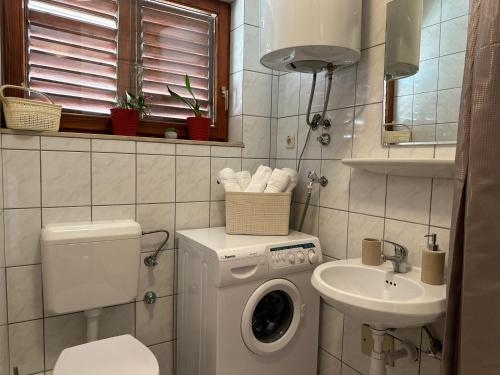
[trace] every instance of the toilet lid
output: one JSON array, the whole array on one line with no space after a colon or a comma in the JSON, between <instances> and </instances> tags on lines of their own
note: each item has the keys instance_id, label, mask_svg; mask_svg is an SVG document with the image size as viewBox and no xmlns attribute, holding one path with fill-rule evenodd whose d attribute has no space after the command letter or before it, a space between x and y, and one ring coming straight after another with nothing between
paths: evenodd
<instances>
[{"instance_id":1,"label":"toilet lid","mask_svg":"<svg viewBox=\"0 0 500 375\"><path fill-rule=\"evenodd\" d=\"M54 375L111 375L115 374L126 375L159 375L159 368L157 360L151 351L136 339L129 334L93 342L69 348L64 350L59 357L54 368Z\"/></svg>"}]
</instances>

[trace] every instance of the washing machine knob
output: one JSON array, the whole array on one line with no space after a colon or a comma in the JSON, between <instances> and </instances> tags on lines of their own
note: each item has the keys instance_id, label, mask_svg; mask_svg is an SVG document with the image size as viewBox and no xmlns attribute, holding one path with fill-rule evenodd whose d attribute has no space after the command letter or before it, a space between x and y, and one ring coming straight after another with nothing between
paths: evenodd
<instances>
[{"instance_id":1,"label":"washing machine knob","mask_svg":"<svg viewBox=\"0 0 500 375\"><path fill-rule=\"evenodd\" d=\"M290 264L294 264L295 262L295 254L292 252L291 251L288 255L288 260Z\"/></svg>"},{"instance_id":2,"label":"washing machine knob","mask_svg":"<svg viewBox=\"0 0 500 375\"><path fill-rule=\"evenodd\" d=\"M313 250L309 250L308 255L308 259L310 264L316 264L318 262L319 258L318 254Z\"/></svg>"},{"instance_id":3,"label":"washing machine knob","mask_svg":"<svg viewBox=\"0 0 500 375\"><path fill-rule=\"evenodd\" d=\"M305 258L305 256L303 252L302 251L298 251L300 252L297 252L296 256L301 263L304 262Z\"/></svg>"}]
</instances>

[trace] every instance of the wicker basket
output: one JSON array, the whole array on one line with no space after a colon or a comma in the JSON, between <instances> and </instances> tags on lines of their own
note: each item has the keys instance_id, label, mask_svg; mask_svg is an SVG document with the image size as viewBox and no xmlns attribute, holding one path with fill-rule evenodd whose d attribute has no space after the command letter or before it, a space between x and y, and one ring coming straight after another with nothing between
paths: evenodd
<instances>
[{"instance_id":1,"label":"wicker basket","mask_svg":"<svg viewBox=\"0 0 500 375\"><path fill-rule=\"evenodd\" d=\"M290 205L291 203L291 193L256 193L234 192L228 192L226 195L226 233L231 234L270 235L288 235L289 231Z\"/></svg>"},{"instance_id":2,"label":"wicker basket","mask_svg":"<svg viewBox=\"0 0 500 375\"><path fill-rule=\"evenodd\" d=\"M55 104L47 95L32 89L20 86L5 85L0 88L0 100L3 104L3 109L5 116L6 128L22 130L45 131L59 131L61 112L61 106ZM35 93L46 99L49 103L42 102L28 99L13 97L5 97L3 93L6 88L17 89Z\"/></svg>"}]
</instances>

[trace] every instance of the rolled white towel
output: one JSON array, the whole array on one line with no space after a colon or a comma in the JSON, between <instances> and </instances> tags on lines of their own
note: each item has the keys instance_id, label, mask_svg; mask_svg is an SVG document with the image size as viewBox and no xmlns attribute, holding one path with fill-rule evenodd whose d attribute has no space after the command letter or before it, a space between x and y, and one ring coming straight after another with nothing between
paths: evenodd
<instances>
[{"instance_id":1,"label":"rolled white towel","mask_svg":"<svg viewBox=\"0 0 500 375\"><path fill-rule=\"evenodd\" d=\"M240 185L241 191L245 191L249 184L250 184L252 176L251 175L249 171L243 171L235 173L235 177L239 185Z\"/></svg>"},{"instance_id":2,"label":"rolled white towel","mask_svg":"<svg viewBox=\"0 0 500 375\"><path fill-rule=\"evenodd\" d=\"M290 179L289 185L287 187L285 191L288 192L292 192L298 184L299 178L297 171L293 169L289 168L283 168L282 171L288 174L288 175Z\"/></svg>"},{"instance_id":3,"label":"rolled white towel","mask_svg":"<svg viewBox=\"0 0 500 375\"><path fill-rule=\"evenodd\" d=\"M259 193L264 192L267 185L268 180L272 173L272 169L266 166L260 165L254 175L253 175L250 183L245 190L245 192L255 192Z\"/></svg>"},{"instance_id":4,"label":"rolled white towel","mask_svg":"<svg viewBox=\"0 0 500 375\"><path fill-rule=\"evenodd\" d=\"M272 173L267 183L267 186L264 192L267 193L277 193L284 192L290 184L290 178L288 173L280 169L276 168Z\"/></svg>"},{"instance_id":5,"label":"rolled white towel","mask_svg":"<svg viewBox=\"0 0 500 375\"><path fill-rule=\"evenodd\" d=\"M222 184L226 192L241 192L242 190L235 175L235 172L230 168L225 168L218 173L217 178L218 183Z\"/></svg>"}]
</instances>

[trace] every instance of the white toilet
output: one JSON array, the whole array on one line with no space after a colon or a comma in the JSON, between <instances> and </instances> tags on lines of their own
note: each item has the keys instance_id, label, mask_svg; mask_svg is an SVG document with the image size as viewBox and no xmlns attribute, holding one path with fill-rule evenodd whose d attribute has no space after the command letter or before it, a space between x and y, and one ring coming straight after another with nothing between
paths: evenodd
<instances>
[{"instance_id":1,"label":"white toilet","mask_svg":"<svg viewBox=\"0 0 500 375\"><path fill-rule=\"evenodd\" d=\"M132 336L126 335L98 340L99 317L103 307L126 303L135 300L138 290L140 259L141 227L136 222L128 220L117 221L58 224L47 225L42 231L41 238L44 299L46 309L53 314L63 314L84 311L87 319L87 343L66 349L59 356L54 369L53 375L159 375L159 368L157 360L151 351Z\"/></svg>"}]
</instances>

